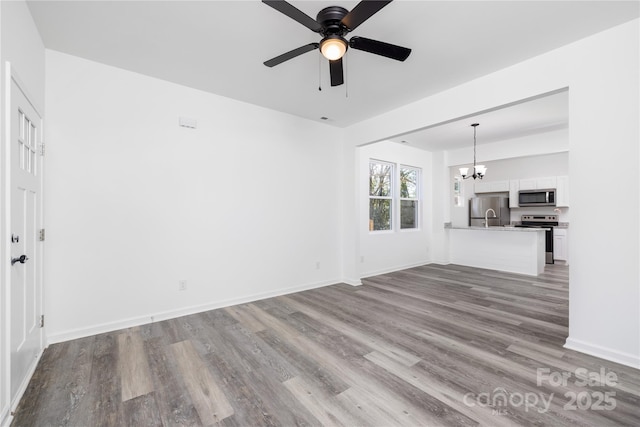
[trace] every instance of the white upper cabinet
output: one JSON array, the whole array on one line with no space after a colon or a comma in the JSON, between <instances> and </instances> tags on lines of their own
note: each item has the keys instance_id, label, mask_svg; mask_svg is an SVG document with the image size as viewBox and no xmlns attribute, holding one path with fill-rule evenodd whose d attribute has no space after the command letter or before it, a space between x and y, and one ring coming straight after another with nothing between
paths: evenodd
<instances>
[{"instance_id":1,"label":"white upper cabinet","mask_svg":"<svg viewBox=\"0 0 640 427\"><path fill-rule=\"evenodd\" d=\"M526 190L549 189L555 189L557 184L557 177L554 176L550 177L543 177L537 178L523 179L519 180L519 184L520 190Z\"/></svg>"},{"instance_id":2,"label":"white upper cabinet","mask_svg":"<svg viewBox=\"0 0 640 427\"><path fill-rule=\"evenodd\" d=\"M509 183L508 179L503 181L494 181L490 183L492 192L505 192L509 191Z\"/></svg>"},{"instance_id":3,"label":"white upper cabinet","mask_svg":"<svg viewBox=\"0 0 640 427\"><path fill-rule=\"evenodd\" d=\"M519 190L533 190L537 189L537 185L535 177L531 179L520 179L519 182Z\"/></svg>"},{"instance_id":4,"label":"white upper cabinet","mask_svg":"<svg viewBox=\"0 0 640 427\"><path fill-rule=\"evenodd\" d=\"M553 176L549 177L544 177L514 180L509 181L509 204L510 208L515 208L519 207L518 200L518 192L521 190L539 190L556 189L556 206L561 207L569 207L569 193L568 176Z\"/></svg>"},{"instance_id":5,"label":"white upper cabinet","mask_svg":"<svg viewBox=\"0 0 640 427\"><path fill-rule=\"evenodd\" d=\"M475 182L474 185L474 192L477 194L482 193L486 193L491 191L490 188L490 183L488 182Z\"/></svg>"},{"instance_id":6,"label":"white upper cabinet","mask_svg":"<svg viewBox=\"0 0 640 427\"><path fill-rule=\"evenodd\" d=\"M551 176L553 177L548 177L536 178L536 189L555 189L557 186L557 177L555 176Z\"/></svg>"},{"instance_id":7,"label":"white upper cabinet","mask_svg":"<svg viewBox=\"0 0 640 427\"><path fill-rule=\"evenodd\" d=\"M556 207L569 207L569 181L568 176L557 176L556 195Z\"/></svg>"},{"instance_id":8,"label":"white upper cabinet","mask_svg":"<svg viewBox=\"0 0 640 427\"><path fill-rule=\"evenodd\" d=\"M500 192L505 192L509 191L509 181L505 180L503 181L498 181L476 182L474 185L474 192L477 194L481 193Z\"/></svg>"},{"instance_id":9,"label":"white upper cabinet","mask_svg":"<svg viewBox=\"0 0 640 427\"><path fill-rule=\"evenodd\" d=\"M515 208L519 207L519 197L518 193L520 189L520 181L518 180L511 180L509 183L509 207L511 208Z\"/></svg>"}]
</instances>

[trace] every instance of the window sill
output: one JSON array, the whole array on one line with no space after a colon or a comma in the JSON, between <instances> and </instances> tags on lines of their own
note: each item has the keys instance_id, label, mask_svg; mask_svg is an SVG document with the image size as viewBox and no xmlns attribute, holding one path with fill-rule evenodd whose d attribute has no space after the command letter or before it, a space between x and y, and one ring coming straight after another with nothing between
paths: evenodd
<instances>
[{"instance_id":1,"label":"window sill","mask_svg":"<svg viewBox=\"0 0 640 427\"><path fill-rule=\"evenodd\" d=\"M396 233L392 230L370 230L369 233L371 235L382 235L392 234Z\"/></svg>"},{"instance_id":2,"label":"window sill","mask_svg":"<svg viewBox=\"0 0 640 427\"><path fill-rule=\"evenodd\" d=\"M404 233L418 232L422 231L421 228L412 228L410 229L400 229L399 232Z\"/></svg>"}]
</instances>

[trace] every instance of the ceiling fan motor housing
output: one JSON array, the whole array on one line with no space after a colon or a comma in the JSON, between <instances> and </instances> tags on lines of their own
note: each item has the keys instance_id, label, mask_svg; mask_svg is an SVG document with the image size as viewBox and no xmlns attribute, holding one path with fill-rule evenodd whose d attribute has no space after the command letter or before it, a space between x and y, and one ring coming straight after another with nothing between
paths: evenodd
<instances>
[{"instance_id":1,"label":"ceiling fan motor housing","mask_svg":"<svg viewBox=\"0 0 640 427\"><path fill-rule=\"evenodd\" d=\"M318 13L316 20L322 27L322 34L326 37L332 35L344 36L350 31L345 25L341 23L342 19L348 14L348 10L339 6L331 6L323 9Z\"/></svg>"},{"instance_id":2,"label":"ceiling fan motor housing","mask_svg":"<svg viewBox=\"0 0 640 427\"><path fill-rule=\"evenodd\" d=\"M339 6L331 6L323 9L318 14L316 20L322 27L321 32L323 38L320 43L320 49L324 56L331 60L341 58L348 48L349 44L343 37L350 31L341 21L348 14L348 10ZM331 44L334 44L332 55L324 50ZM337 41L340 48L339 50L335 45Z\"/></svg>"}]
</instances>

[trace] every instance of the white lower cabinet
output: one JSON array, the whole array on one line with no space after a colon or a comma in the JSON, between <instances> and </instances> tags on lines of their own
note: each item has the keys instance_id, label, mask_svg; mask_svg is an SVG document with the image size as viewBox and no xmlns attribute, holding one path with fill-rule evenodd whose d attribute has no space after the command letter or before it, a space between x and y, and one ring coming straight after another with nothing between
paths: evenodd
<instances>
[{"instance_id":1,"label":"white lower cabinet","mask_svg":"<svg viewBox=\"0 0 640 427\"><path fill-rule=\"evenodd\" d=\"M569 259L568 254L568 229L553 228L554 240L554 244L553 248L554 260L562 261L566 261L568 263Z\"/></svg>"}]
</instances>

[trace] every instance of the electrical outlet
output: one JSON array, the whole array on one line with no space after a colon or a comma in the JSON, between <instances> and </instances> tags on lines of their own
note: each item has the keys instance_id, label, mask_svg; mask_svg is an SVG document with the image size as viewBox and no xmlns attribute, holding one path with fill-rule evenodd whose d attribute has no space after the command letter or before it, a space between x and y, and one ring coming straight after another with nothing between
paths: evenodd
<instances>
[{"instance_id":1,"label":"electrical outlet","mask_svg":"<svg viewBox=\"0 0 640 427\"><path fill-rule=\"evenodd\" d=\"M318 260L316 263L316 269L319 270L320 268L320 263Z\"/></svg>"},{"instance_id":2,"label":"electrical outlet","mask_svg":"<svg viewBox=\"0 0 640 427\"><path fill-rule=\"evenodd\" d=\"M184 291L187 290L187 281L185 280L180 280L179 282L178 280L179 289L180 291Z\"/></svg>"},{"instance_id":3,"label":"electrical outlet","mask_svg":"<svg viewBox=\"0 0 640 427\"><path fill-rule=\"evenodd\" d=\"M360 262L363 263L364 263L364 256L361 256L360 258Z\"/></svg>"}]
</instances>

